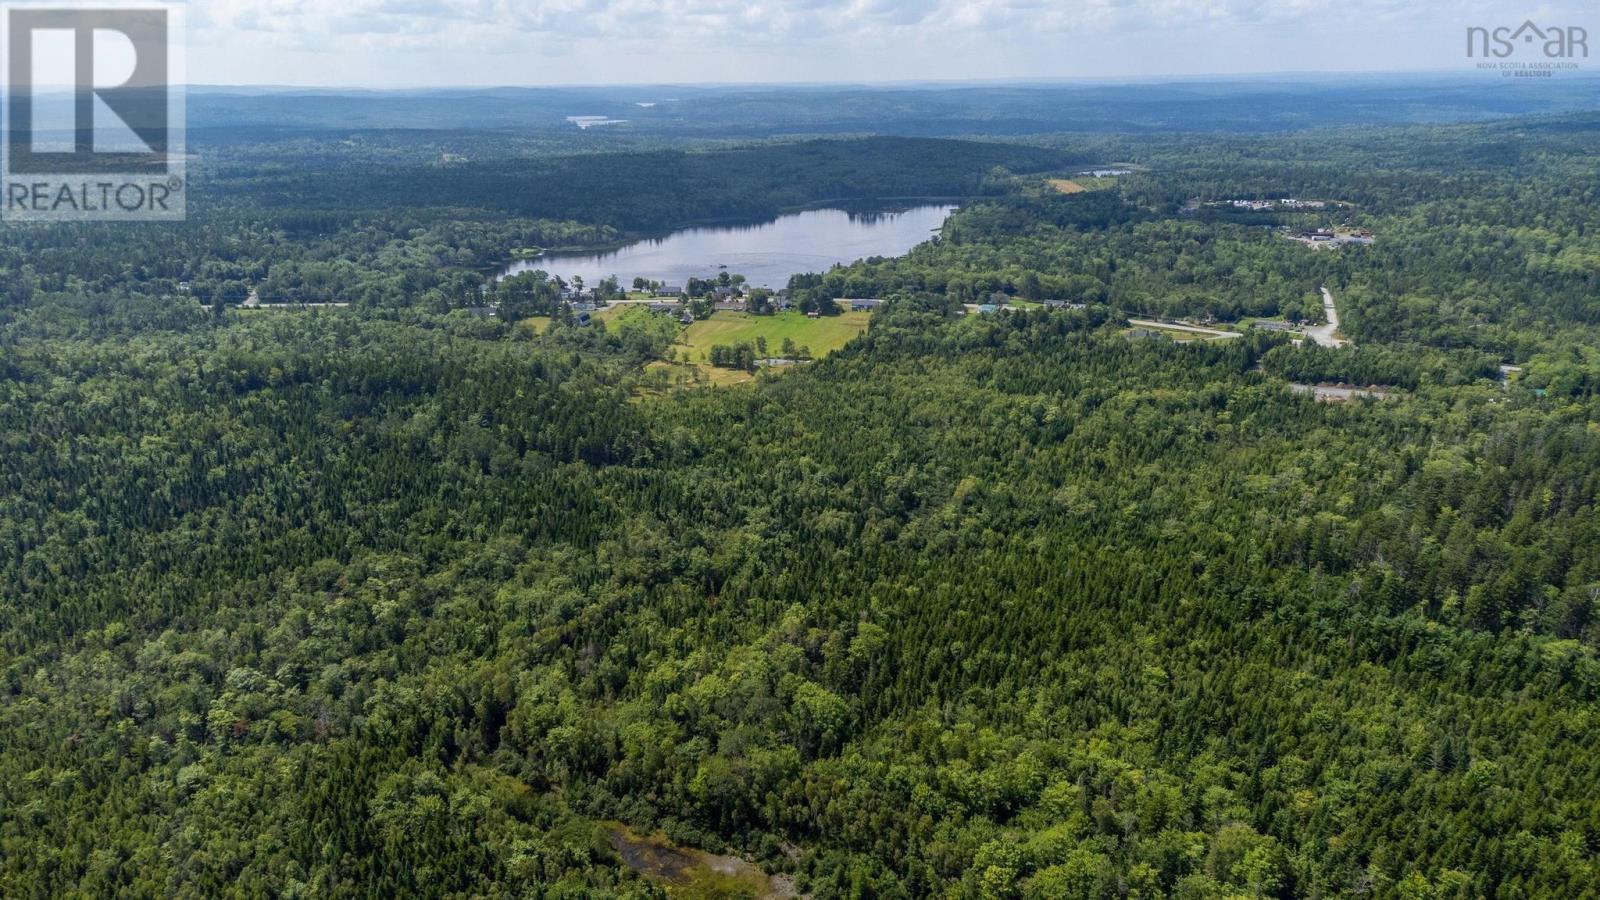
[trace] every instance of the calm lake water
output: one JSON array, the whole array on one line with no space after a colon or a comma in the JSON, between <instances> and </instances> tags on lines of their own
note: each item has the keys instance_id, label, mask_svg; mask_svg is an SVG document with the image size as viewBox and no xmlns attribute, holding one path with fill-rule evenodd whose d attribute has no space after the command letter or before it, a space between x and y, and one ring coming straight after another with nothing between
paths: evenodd
<instances>
[{"instance_id":1,"label":"calm lake water","mask_svg":"<svg viewBox=\"0 0 1600 900\"><path fill-rule=\"evenodd\" d=\"M900 256L933 235L956 207L942 204L866 213L824 208L791 214L757 225L687 228L661 238L643 240L603 253L548 253L533 259L517 261L502 270L501 277L538 269L570 281L573 276L580 276L588 286L614 274L626 289L636 276L682 287L690 277L714 277L723 270L746 276L750 286L785 287L792 274L825 271L835 265L873 256Z\"/></svg>"}]
</instances>

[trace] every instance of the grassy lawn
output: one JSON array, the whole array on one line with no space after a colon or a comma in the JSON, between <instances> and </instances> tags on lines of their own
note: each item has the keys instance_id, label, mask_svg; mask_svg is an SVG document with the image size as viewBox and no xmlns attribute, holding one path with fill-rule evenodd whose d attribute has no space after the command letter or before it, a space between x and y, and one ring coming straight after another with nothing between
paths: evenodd
<instances>
[{"instance_id":1,"label":"grassy lawn","mask_svg":"<svg viewBox=\"0 0 1600 900\"><path fill-rule=\"evenodd\" d=\"M628 305L611 305L595 311L592 315L592 319L612 323L626 316L632 315L649 316L649 312L641 307ZM551 317L545 316L531 316L521 320L520 324L527 326L537 335L542 334L547 331L552 321Z\"/></svg>"},{"instance_id":2,"label":"grassy lawn","mask_svg":"<svg viewBox=\"0 0 1600 900\"><path fill-rule=\"evenodd\" d=\"M611 322L626 316L638 315L647 317L652 315L647 309L634 305L622 305L612 304L597 310L592 314L592 318L602 321Z\"/></svg>"},{"instance_id":3,"label":"grassy lawn","mask_svg":"<svg viewBox=\"0 0 1600 900\"><path fill-rule=\"evenodd\" d=\"M758 375L740 370L713 367L705 364L693 365L657 360L645 366L648 373L660 373L667 380L659 389L653 386L642 388L640 393L649 394L662 393L676 388L700 385L725 386L749 383L757 380Z\"/></svg>"},{"instance_id":4,"label":"grassy lawn","mask_svg":"<svg viewBox=\"0 0 1600 900\"><path fill-rule=\"evenodd\" d=\"M705 364L711 347L734 345L741 342L755 343L758 337L765 337L769 356L779 356L784 339L791 339L797 347L808 347L814 357L819 358L839 349L867 328L870 312L845 312L837 316L810 319L798 312L787 312L769 316L753 316L745 313L721 312L688 327L680 337L678 351L688 350L692 362Z\"/></svg>"}]
</instances>

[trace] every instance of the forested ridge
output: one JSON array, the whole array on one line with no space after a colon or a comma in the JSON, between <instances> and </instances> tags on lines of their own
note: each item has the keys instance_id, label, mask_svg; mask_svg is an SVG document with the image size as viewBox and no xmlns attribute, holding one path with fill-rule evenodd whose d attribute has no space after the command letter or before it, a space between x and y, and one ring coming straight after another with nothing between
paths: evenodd
<instances>
[{"instance_id":1,"label":"forested ridge","mask_svg":"<svg viewBox=\"0 0 1600 900\"><path fill-rule=\"evenodd\" d=\"M1278 160L1240 160L1244 143L1229 137L1107 138L1045 150L973 150L982 159L1136 158L1139 171L1105 190L1058 196L1023 166L971 169L993 196L967 204L938 238L899 260L863 260L806 282L819 295L886 297L867 332L837 354L738 389L663 390L644 365L667 354L671 333L620 322L530 329L455 312L482 280L468 260L530 234L621 234L606 216L458 219L438 208L329 215L330 230L269 227L221 218L180 230L184 243L89 228L91 238L168 260L124 269L106 253L73 258L48 228L21 233L0 260L0 896L739 896L737 886L670 887L630 870L605 837L607 821L755 860L814 897L1579 897L1600 894L1600 519L1600 357L1594 349L1593 189L1571 179L1593 160L1584 119L1542 132L1537 123L1271 138ZM350 310L206 311L173 290L200 246L264 248L233 282L303 288L282 266L342 268L363 293ZM1343 192L1378 244L1311 252L1249 222L1180 211L1193 196ZM1349 297L1353 349L1294 348L1278 333L1183 344L1124 335L1128 314L1316 317L1321 283ZM1289 379L1386 384L1390 399L1330 405L1290 390ZM961 316L962 305L993 291L1084 306ZM1516 226L1523 197L1544 210ZM1527 371L1497 382L1504 360Z\"/></svg>"}]
</instances>

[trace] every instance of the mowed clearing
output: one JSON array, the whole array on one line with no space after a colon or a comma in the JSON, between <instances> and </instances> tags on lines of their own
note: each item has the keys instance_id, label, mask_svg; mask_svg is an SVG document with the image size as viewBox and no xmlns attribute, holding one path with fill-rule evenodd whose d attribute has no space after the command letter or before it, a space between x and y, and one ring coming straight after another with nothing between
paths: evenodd
<instances>
[{"instance_id":1,"label":"mowed clearing","mask_svg":"<svg viewBox=\"0 0 1600 900\"><path fill-rule=\"evenodd\" d=\"M1074 180L1066 179L1049 179L1048 182L1051 186L1061 193L1072 194L1086 192L1088 188Z\"/></svg>"},{"instance_id":2,"label":"mowed clearing","mask_svg":"<svg viewBox=\"0 0 1600 900\"><path fill-rule=\"evenodd\" d=\"M681 384L695 382L720 386L742 384L756 380L756 374L742 370L709 366L709 354L712 347L747 343L755 345L759 337L766 340L766 358L781 357L784 339L793 340L796 350L807 349L813 358L819 358L837 350L867 328L871 313L853 312L813 320L796 311L766 316L753 316L745 313L721 311L684 329L669 351L671 361L656 361L646 368L653 372L663 372Z\"/></svg>"},{"instance_id":3,"label":"mowed clearing","mask_svg":"<svg viewBox=\"0 0 1600 900\"><path fill-rule=\"evenodd\" d=\"M820 358L841 348L868 326L870 312L850 312L812 319L793 311L760 317L738 312L721 312L686 327L677 344L680 353L687 349L691 363L708 363L710 349L715 346L731 346L741 343L757 344L758 338L766 338L766 357L780 357L784 339L790 339L799 348L808 348L814 358Z\"/></svg>"},{"instance_id":4,"label":"mowed clearing","mask_svg":"<svg viewBox=\"0 0 1600 900\"><path fill-rule=\"evenodd\" d=\"M644 310L635 305L627 305L614 304L601 308L592 313L592 318L599 321L614 322L633 310L643 314L647 314ZM521 320L520 323L528 328L536 335L542 335L547 331L552 323L552 318L548 316L531 316Z\"/></svg>"}]
</instances>

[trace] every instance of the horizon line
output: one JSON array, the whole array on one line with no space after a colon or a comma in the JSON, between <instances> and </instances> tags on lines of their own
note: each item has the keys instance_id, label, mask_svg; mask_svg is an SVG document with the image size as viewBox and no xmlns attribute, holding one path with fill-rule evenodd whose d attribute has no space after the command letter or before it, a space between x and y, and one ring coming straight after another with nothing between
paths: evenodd
<instances>
[{"instance_id":1,"label":"horizon line","mask_svg":"<svg viewBox=\"0 0 1600 900\"><path fill-rule=\"evenodd\" d=\"M1453 68L1381 70L1304 70L1264 73L1260 72L1172 74L1140 76L1038 76L997 78L845 80L829 81L747 81L559 83L405 84L309 83L305 84L248 82L194 82L180 86L188 90L216 91L241 90L288 92L294 91L435 92L543 90L659 89L670 88L705 89L734 89L921 88L1082 86L1087 87L1154 85L1181 83L1219 83L1324 80L1347 78L1378 79L1435 78L1489 83L1479 71ZM1559 80L1589 80L1600 78L1600 73L1580 69Z\"/></svg>"}]
</instances>

